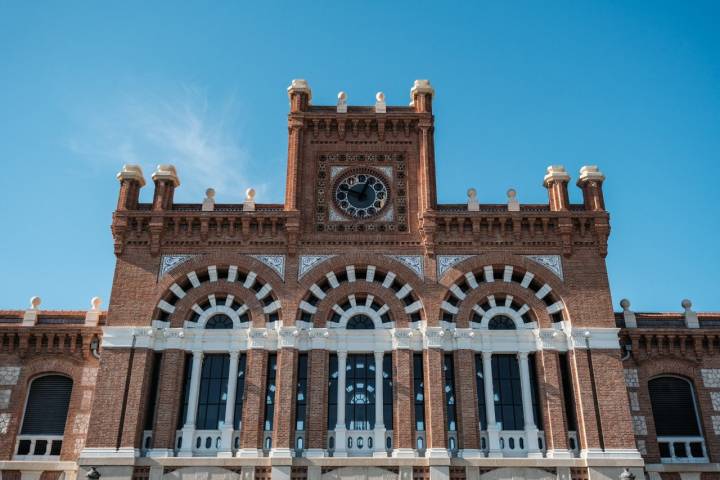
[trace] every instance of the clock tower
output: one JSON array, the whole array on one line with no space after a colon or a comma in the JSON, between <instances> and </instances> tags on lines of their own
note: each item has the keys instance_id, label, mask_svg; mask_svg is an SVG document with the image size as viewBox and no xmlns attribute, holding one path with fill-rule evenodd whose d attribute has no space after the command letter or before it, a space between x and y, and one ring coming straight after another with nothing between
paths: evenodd
<instances>
[{"instance_id":1,"label":"clock tower","mask_svg":"<svg viewBox=\"0 0 720 480\"><path fill-rule=\"evenodd\" d=\"M434 91L428 80L416 80L410 92L411 104L406 107L387 106L382 92L377 94L375 104L370 106L348 106L346 94L339 92L337 106L313 106L311 89L305 80L294 80L288 90L290 99L288 165L285 209L300 212L300 226L303 236L316 235L328 240L333 237L358 237L372 234L419 241L423 234L423 218L436 207L432 102Z\"/></svg>"}]
</instances>

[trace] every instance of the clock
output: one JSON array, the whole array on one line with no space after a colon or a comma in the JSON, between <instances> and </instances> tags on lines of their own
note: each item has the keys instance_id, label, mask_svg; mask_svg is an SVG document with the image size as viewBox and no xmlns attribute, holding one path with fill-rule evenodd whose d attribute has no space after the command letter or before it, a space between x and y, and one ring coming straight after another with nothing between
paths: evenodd
<instances>
[{"instance_id":1,"label":"clock","mask_svg":"<svg viewBox=\"0 0 720 480\"><path fill-rule=\"evenodd\" d=\"M368 170L354 171L339 178L335 184L334 193L335 204L343 214L353 219L369 219L377 216L388 205L390 192L388 181L379 172L369 169Z\"/></svg>"}]
</instances>

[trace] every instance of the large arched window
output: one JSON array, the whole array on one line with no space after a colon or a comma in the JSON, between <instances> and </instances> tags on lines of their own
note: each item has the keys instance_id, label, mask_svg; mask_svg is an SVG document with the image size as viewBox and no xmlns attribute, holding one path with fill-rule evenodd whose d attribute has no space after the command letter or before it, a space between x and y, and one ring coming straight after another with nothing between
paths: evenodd
<instances>
[{"instance_id":1,"label":"large arched window","mask_svg":"<svg viewBox=\"0 0 720 480\"><path fill-rule=\"evenodd\" d=\"M22 424L21 435L48 436L62 436L64 433L73 383L70 378L60 375L46 375L35 379L31 382ZM34 441L34 447L31 452L31 440L21 439L18 445L18 455L59 455L63 440L53 439L39 439Z\"/></svg>"},{"instance_id":2,"label":"large arched window","mask_svg":"<svg viewBox=\"0 0 720 480\"><path fill-rule=\"evenodd\" d=\"M205 327L207 329L233 329L233 322L231 318L227 315L223 314L216 314L207 320Z\"/></svg>"},{"instance_id":3,"label":"large arched window","mask_svg":"<svg viewBox=\"0 0 720 480\"><path fill-rule=\"evenodd\" d=\"M663 376L650 379L648 385L654 421L660 452L662 458L705 458L702 436L694 393L692 385L688 380L673 376ZM684 441L677 441L678 437L685 437ZM690 441L693 436L695 441Z\"/></svg>"},{"instance_id":4,"label":"large arched window","mask_svg":"<svg viewBox=\"0 0 720 480\"><path fill-rule=\"evenodd\" d=\"M488 330L515 330L516 326L513 319L506 315L497 315L488 321Z\"/></svg>"}]
</instances>

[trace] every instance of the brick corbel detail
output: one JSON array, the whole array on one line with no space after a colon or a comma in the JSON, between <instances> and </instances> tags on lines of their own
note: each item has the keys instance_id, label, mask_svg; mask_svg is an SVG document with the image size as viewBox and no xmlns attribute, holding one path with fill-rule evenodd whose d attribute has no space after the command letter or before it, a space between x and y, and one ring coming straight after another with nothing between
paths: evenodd
<instances>
[{"instance_id":1,"label":"brick corbel detail","mask_svg":"<svg viewBox=\"0 0 720 480\"><path fill-rule=\"evenodd\" d=\"M157 402L153 428L153 448L160 449L173 449L175 445L175 435L182 408L181 407L183 389L186 355L185 351L174 349L163 350L160 366Z\"/></svg>"},{"instance_id":2,"label":"brick corbel detail","mask_svg":"<svg viewBox=\"0 0 720 480\"><path fill-rule=\"evenodd\" d=\"M262 449L265 400L268 351L259 349L250 349L247 354L247 364L242 417L241 448L252 449Z\"/></svg>"}]
</instances>

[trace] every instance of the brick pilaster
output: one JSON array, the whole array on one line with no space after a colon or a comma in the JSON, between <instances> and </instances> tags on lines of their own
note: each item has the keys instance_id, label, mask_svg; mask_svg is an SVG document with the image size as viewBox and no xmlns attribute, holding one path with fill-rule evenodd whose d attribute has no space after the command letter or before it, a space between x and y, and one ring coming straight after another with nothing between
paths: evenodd
<instances>
[{"instance_id":1,"label":"brick pilaster","mask_svg":"<svg viewBox=\"0 0 720 480\"><path fill-rule=\"evenodd\" d=\"M282 449L294 449L295 416L296 410L296 399L295 395L297 383L297 370L298 350L293 348L281 348L278 353L276 384L275 404L273 434L273 448Z\"/></svg>"},{"instance_id":2,"label":"brick pilaster","mask_svg":"<svg viewBox=\"0 0 720 480\"><path fill-rule=\"evenodd\" d=\"M460 449L480 449L479 430L479 424L477 406L477 395L474 352L470 350L464 349L454 351L455 375L455 386L457 406L458 437Z\"/></svg>"},{"instance_id":3,"label":"brick pilaster","mask_svg":"<svg viewBox=\"0 0 720 480\"><path fill-rule=\"evenodd\" d=\"M152 371L154 359L154 351L147 349L136 349L133 358L124 419L122 437L120 447L141 448L145 416L147 410L146 405L150 397L152 378Z\"/></svg>"},{"instance_id":4,"label":"brick pilaster","mask_svg":"<svg viewBox=\"0 0 720 480\"><path fill-rule=\"evenodd\" d=\"M606 350L592 350L592 358L596 387L604 445L605 449L620 449L635 448L635 439L632 427L633 424L627 399L627 395L619 349Z\"/></svg>"},{"instance_id":5,"label":"brick pilaster","mask_svg":"<svg viewBox=\"0 0 720 480\"><path fill-rule=\"evenodd\" d=\"M250 449L262 449L265 403L265 394L267 371L268 351L259 349L250 349L247 354L247 361L243 408L242 417L241 448Z\"/></svg>"},{"instance_id":6,"label":"brick pilaster","mask_svg":"<svg viewBox=\"0 0 720 480\"><path fill-rule=\"evenodd\" d=\"M558 352L549 350L542 350L535 353L535 363L537 374L538 399L542 416L542 425L537 425L544 430L547 450L568 450L568 432L562 382L560 371L560 358Z\"/></svg>"},{"instance_id":7,"label":"brick pilaster","mask_svg":"<svg viewBox=\"0 0 720 480\"><path fill-rule=\"evenodd\" d=\"M578 436L581 449L599 449L601 446L593 394L593 389L591 381L590 369L587 350L576 349L568 352L570 363L570 368L573 381L573 390L575 394L576 415L578 426Z\"/></svg>"},{"instance_id":8,"label":"brick pilaster","mask_svg":"<svg viewBox=\"0 0 720 480\"><path fill-rule=\"evenodd\" d=\"M169 349L162 353L160 368L156 413L153 428L153 448L162 449L174 449L175 434L178 423L178 418L181 413L186 352L175 349Z\"/></svg>"},{"instance_id":9,"label":"brick pilaster","mask_svg":"<svg viewBox=\"0 0 720 480\"><path fill-rule=\"evenodd\" d=\"M414 421L413 414L414 410L413 379L412 365L413 351L405 349L400 349L392 351L393 365L393 447L398 448L409 449L414 448Z\"/></svg>"},{"instance_id":10,"label":"brick pilaster","mask_svg":"<svg viewBox=\"0 0 720 480\"><path fill-rule=\"evenodd\" d=\"M85 445L90 448L116 448L121 424L120 420L125 387L125 381L128 370L128 364L131 350L127 348L117 349L103 349L94 395L92 412Z\"/></svg>"},{"instance_id":11,"label":"brick pilaster","mask_svg":"<svg viewBox=\"0 0 720 480\"><path fill-rule=\"evenodd\" d=\"M327 444L326 440L328 427L327 423L328 419L328 395L329 355L326 350L314 349L309 351L308 366L308 393L306 431L306 440L307 448L312 449L327 449Z\"/></svg>"},{"instance_id":12,"label":"brick pilaster","mask_svg":"<svg viewBox=\"0 0 720 480\"><path fill-rule=\"evenodd\" d=\"M424 375L425 397L425 406L427 429L427 448L440 448L445 449L447 445L447 431L445 405L443 359L443 350L436 348L429 348L424 351Z\"/></svg>"}]
</instances>

